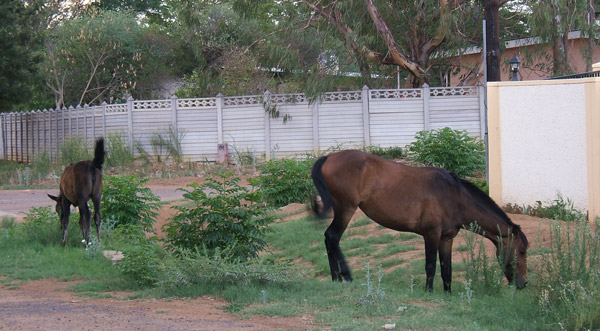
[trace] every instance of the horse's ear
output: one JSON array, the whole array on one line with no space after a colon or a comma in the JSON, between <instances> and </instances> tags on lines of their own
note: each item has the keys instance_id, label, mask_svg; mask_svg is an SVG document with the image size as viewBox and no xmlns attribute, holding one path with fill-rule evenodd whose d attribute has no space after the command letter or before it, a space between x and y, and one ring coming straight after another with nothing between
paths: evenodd
<instances>
[{"instance_id":1,"label":"horse's ear","mask_svg":"<svg viewBox=\"0 0 600 331\"><path fill-rule=\"evenodd\" d=\"M49 198L50 198L55 201L58 201L58 197L48 194L47 194Z\"/></svg>"}]
</instances>

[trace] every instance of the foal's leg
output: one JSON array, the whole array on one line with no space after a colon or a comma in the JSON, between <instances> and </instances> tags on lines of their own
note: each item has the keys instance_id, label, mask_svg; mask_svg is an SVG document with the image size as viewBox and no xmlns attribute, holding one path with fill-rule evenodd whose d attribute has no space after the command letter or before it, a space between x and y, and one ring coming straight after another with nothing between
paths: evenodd
<instances>
[{"instance_id":1,"label":"foal's leg","mask_svg":"<svg viewBox=\"0 0 600 331\"><path fill-rule=\"evenodd\" d=\"M439 245L439 254L441 269L441 275L443 282L445 292L451 292L452 268L451 261L453 238L441 238Z\"/></svg>"},{"instance_id":2,"label":"foal's leg","mask_svg":"<svg viewBox=\"0 0 600 331\"><path fill-rule=\"evenodd\" d=\"M339 245L339 242L356 208L346 207L348 208L336 208L334 211L334 218L331 224L325 232L325 244L329 260L331 275L333 281L353 281L345 259Z\"/></svg>"},{"instance_id":3,"label":"foal's leg","mask_svg":"<svg viewBox=\"0 0 600 331\"><path fill-rule=\"evenodd\" d=\"M439 237L435 236L425 236L425 248L426 262L425 266L426 276L426 290L431 292L433 289L433 281L435 276L437 256L439 244Z\"/></svg>"},{"instance_id":4,"label":"foal's leg","mask_svg":"<svg viewBox=\"0 0 600 331\"><path fill-rule=\"evenodd\" d=\"M66 245L68 229L69 225L70 209L70 205L67 204L65 209L65 205L63 205L60 216L61 220L62 237L62 241L61 242L64 247Z\"/></svg>"},{"instance_id":5,"label":"foal's leg","mask_svg":"<svg viewBox=\"0 0 600 331\"><path fill-rule=\"evenodd\" d=\"M87 203L87 202L83 203L79 203L80 220L80 225L84 239L85 239L86 245L90 242L89 236L91 221L91 217L89 207Z\"/></svg>"},{"instance_id":6,"label":"foal's leg","mask_svg":"<svg viewBox=\"0 0 600 331\"><path fill-rule=\"evenodd\" d=\"M101 224L100 209L100 205L101 197L95 197L91 200L93 200L94 210L94 221L96 226L97 238L98 242L100 242L100 230Z\"/></svg>"}]
</instances>

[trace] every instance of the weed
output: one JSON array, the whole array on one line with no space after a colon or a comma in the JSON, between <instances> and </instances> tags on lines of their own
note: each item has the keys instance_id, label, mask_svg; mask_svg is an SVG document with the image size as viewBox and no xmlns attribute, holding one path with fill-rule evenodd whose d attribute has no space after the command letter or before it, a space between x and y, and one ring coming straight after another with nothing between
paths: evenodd
<instances>
[{"instance_id":1,"label":"weed","mask_svg":"<svg viewBox=\"0 0 600 331\"><path fill-rule=\"evenodd\" d=\"M64 166L84 160L88 160L92 158L87 146L84 140L81 136L72 136L65 139L60 145L60 164Z\"/></svg>"},{"instance_id":2,"label":"weed","mask_svg":"<svg viewBox=\"0 0 600 331\"><path fill-rule=\"evenodd\" d=\"M379 271L377 280L377 284L373 284L370 267L368 263L365 264L365 272L366 282L361 284L367 288L366 294L357 300L357 306L361 306L374 307L382 303L385 296L385 292L382 283L383 274L381 266L379 266Z\"/></svg>"},{"instance_id":3,"label":"weed","mask_svg":"<svg viewBox=\"0 0 600 331\"><path fill-rule=\"evenodd\" d=\"M114 167L123 170L133 165L134 159L131 147L127 139L119 132L114 132L109 134L106 138L106 144L107 154L106 163L108 167Z\"/></svg>"}]
</instances>

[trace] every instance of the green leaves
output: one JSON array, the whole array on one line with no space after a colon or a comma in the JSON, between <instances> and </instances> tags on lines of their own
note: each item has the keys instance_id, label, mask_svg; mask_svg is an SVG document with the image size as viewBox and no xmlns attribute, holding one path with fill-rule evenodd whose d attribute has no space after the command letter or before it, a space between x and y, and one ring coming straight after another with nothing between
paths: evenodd
<instances>
[{"instance_id":1,"label":"green leaves","mask_svg":"<svg viewBox=\"0 0 600 331\"><path fill-rule=\"evenodd\" d=\"M315 160L311 158L304 160L285 159L271 160L260 167L261 176L253 179L253 184L260 187L258 191L262 196L265 202L272 207L280 207L285 206L291 203L303 203L309 201L314 189L310 173L311 167Z\"/></svg>"},{"instance_id":2,"label":"green leaves","mask_svg":"<svg viewBox=\"0 0 600 331\"><path fill-rule=\"evenodd\" d=\"M176 252L189 249L204 248L210 254L216 251L223 251L232 260L244 261L256 257L266 244L264 238L268 225L273 221L273 217L267 216L265 207L260 204L260 194L240 185L240 178L236 177L232 178L232 173L218 174L220 180L209 178L206 183L200 185L196 183L189 185L190 189L182 189L187 204L173 207L179 211L164 228L167 234L166 242L168 247Z\"/></svg>"},{"instance_id":3,"label":"green leaves","mask_svg":"<svg viewBox=\"0 0 600 331\"><path fill-rule=\"evenodd\" d=\"M115 227L127 224L134 225L141 225L144 231L148 232L152 232L152 226L157 215L156 211L160 206L160 201L159 197L155 196L150 189L142 186L146 183L147 179L139 179L134 175L125 175L123 176L105 177L104 181L101 216L105 219L113 222Z\"/></svg>"},{"instance_id":4,"label":"green leaves","mask_svg":"<svg viewBox=\"0 0 600 331\"><path fill-rule=\"evenodd\" d=\"M409 157L414 161L427 166L441 167L462 177L467 176L471 176L476 171L485 171L485 146L482 141L474 137L470 137L466 131L456 130L447 127L442 129L418 132L415 141L407 146L410 153Z\"/></svg>"}]
</instances>

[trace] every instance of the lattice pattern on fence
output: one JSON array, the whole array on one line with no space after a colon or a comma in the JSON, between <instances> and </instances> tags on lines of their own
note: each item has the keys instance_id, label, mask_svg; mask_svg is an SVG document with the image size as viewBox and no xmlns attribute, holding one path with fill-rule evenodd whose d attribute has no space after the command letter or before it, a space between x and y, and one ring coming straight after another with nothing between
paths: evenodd
<instances>
[{"instance_id":1,"label":"lattice pattern on fence","mask_svg":"<svg viewBox=\"0 0 600 331\"><path fill-rule=\"evenodd\" d=\"M370 90L370 99L390 99L413 98L422 98L422 89L387 89L383 90Z\"/></svg>"},{"instance_id":2,"label":"lattice pattern on fence","mask_svg":"<svg viewBox=\"0 0 600 331\"><path fill-rule=\"evenodd\" d=\"M178 109L204 108L212 108L216 107L216 98L186 98L182 99L177 99L177 105Z\"/></svg>"}]
</instances>

